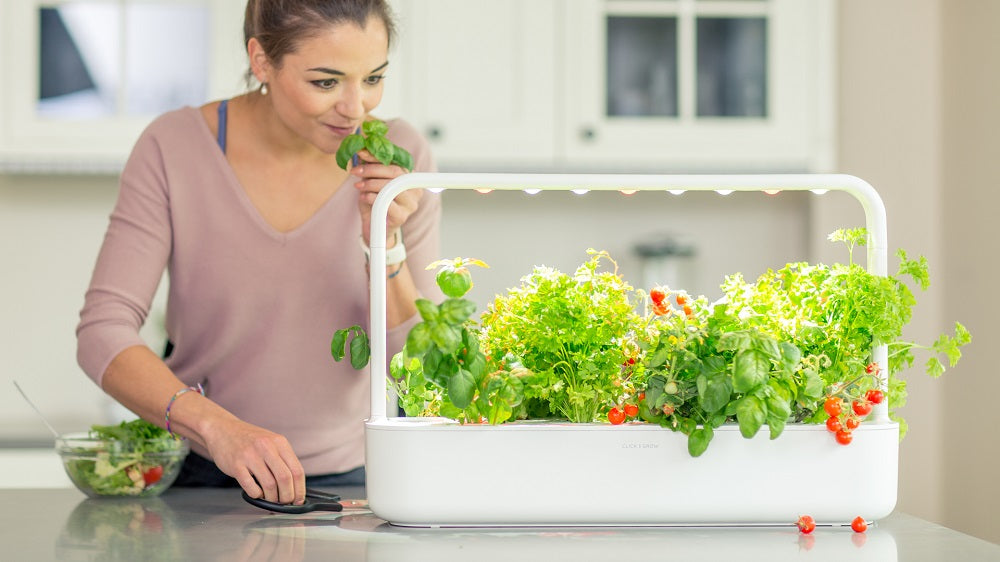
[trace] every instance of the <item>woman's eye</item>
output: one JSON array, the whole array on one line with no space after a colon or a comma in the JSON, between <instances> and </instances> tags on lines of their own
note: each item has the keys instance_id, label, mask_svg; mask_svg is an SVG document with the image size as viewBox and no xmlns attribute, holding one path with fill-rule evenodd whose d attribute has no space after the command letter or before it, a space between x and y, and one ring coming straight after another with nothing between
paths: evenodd
<instances>
[{"instance_id":1,"label":"woman's eye","mask_svg":"<svg viewBox=\"0 0 1000 562\"><path fill-rule=\"evenodd\" d=\"M332 89L337 83L337 79L329 78L331 79L316 80L311 82L316 86L323 89Z\"/></svg>"},{"instance_id":2,"label":"woman's eye","mask_svg":"<svg viewBox=\"0 0 1000 562\"><path fill-rule=\"evenodd\" d=\"M384 79L384 75L374 75L367 77L366 82L369 85L376 85Z\"/></svg>"}]
</instances>

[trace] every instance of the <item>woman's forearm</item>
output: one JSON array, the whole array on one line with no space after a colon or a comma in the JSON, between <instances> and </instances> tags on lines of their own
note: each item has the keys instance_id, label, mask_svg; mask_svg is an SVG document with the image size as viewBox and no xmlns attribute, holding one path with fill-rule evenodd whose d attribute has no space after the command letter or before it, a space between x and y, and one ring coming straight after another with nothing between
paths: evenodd
<instances>
[{"instance_id":1,"label":"woman's forearm","mask_svg":"<svg viewBox=\"0 0 1000 562\"><path fill-rule=\"evenodd\" d=\"M388 266L386 274L386 304L387 328L391 329L400 325L417 313L415 302L419 294L406 262L402 264Z\"/></svg>"},{"instance_id":2,"label":"woman's forearm","mask_svg":"<svg viewBox=\"0 0 1000 562\"><path fill-rule=\"evenodd\" d=\"M150 348L143 346L132 346L119 353L109 365L102 379L102 386L105 391L123 405L141 417L162 427L166 427L166 409L170 405L170 431L191 440L192 446L203 454L207 449L207 434L221 424L236 419L233 415L213 402L205 399L196 392L187 392L177 396L171 405L171 399L188 386L175 376L161 359Z\"/></svg>"}]
</instances>

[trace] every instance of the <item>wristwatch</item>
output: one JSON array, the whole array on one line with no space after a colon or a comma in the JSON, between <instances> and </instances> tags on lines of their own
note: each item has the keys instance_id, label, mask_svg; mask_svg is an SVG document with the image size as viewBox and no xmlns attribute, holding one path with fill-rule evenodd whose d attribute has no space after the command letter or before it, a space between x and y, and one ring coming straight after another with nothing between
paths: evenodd
<instances>
[{"instance_id":1,"label":"wristwatch","mask_svg":"<svg viewBox=\"0 0 1000 562\"><path fill-rule=\"evenodd\" d=\"M402 237L401 230L397 230L395 234L395 240L396 242L394 246L386 249L386 266L399 264L405 261L406 257L406 251ZM370 249L365 243L363 236L359 236L359 243L365 255L366 263L370 262Z\"/></svg>"}]
</instances>

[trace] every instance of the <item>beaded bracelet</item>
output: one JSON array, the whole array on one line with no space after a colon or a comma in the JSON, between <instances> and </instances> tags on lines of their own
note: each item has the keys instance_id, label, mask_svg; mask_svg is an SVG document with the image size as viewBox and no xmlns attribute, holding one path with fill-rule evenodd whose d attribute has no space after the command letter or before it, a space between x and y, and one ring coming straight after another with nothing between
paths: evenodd
<instances>
[{"instance_id":1,"label":"beaded bracelet","mask_svg":"<svg viewBox=\"0 0 1000 562\"><path fill-rule=\"evenodd\" d=\"M171 436L177 439L182 439L171 431L170 414L172 406L176 399L185 393L191 391L195 391L204 396L204 390L200 382L196 386L184 388L176 392L169 401L165 413L165 428Z\"/></svg>"}]
</instances>

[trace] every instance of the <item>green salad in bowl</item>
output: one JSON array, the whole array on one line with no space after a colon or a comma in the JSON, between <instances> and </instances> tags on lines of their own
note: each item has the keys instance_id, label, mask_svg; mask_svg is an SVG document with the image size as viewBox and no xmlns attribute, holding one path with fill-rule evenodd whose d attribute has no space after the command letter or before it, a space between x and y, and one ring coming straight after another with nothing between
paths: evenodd
<instances>
[{"instance_id":1,"label":"green salad in bowl","mask_svg":"<svg viewBox=\"0 0 1000 562\"><path fill-rule=\"evenodd\" d=\"M56 447L68 476L78 488L90 497L107 496L122 496L143 497L159 495L175 481L189 449L187 442L173 437L165 430L141 418L116 425L93 425L90 431L60 436L56 441Z\"/></svg>"}]
</instances>

